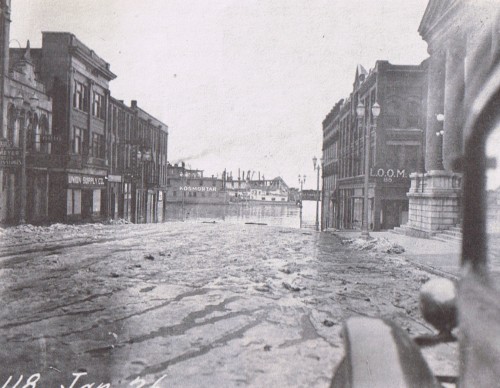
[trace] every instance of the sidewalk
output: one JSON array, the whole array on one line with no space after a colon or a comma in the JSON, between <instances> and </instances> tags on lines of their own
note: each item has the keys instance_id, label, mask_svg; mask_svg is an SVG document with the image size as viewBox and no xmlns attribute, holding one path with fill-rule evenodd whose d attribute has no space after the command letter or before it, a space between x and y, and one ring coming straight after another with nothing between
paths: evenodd
<instances>
[{"instance_id":1,"label":"sidewalk","mask_svg":"<svg viewBox=\"0 0 500 388\"><path fill-rule=\"evenodd\" d=\"M377 239L386 239L392 243L402 246L405 250L401 255L416 265L422 268L439 275L451 278L458 278L460 270L460 259L461 245L457 242L445 242L397 234L390 231L380 231L378 232L370 232L370 236ZM342 230L328 230L326 231L342 238L359 238L361 232L357 230L350 230L346 231Z\"/></svg>"}]
</instances>

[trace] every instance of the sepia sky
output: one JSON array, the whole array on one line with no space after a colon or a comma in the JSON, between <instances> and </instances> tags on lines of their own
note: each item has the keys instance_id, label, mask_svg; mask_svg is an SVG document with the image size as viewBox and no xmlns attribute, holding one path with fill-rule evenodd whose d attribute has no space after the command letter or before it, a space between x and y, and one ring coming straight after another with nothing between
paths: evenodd
<instances>
[{"instance_id":1,"label":"sepia sky","mask_svg":"<svg viewBox=\"0 0 500 388\"><path fill-rule=\"evenodd\" d=\"M112 96L127 102L135 98L141 107L169 126L169 160L174 163L183 160L194 168L204 169L206 175L219 174L226 168L236 177L239 169L259 172L269 178L281 175L290 186L298 186L297 174L308 175L305 188L316 187L312 161L313 156L321 156L322 120L338 100L348 96L352 88L356 65L360 62L368 71L379 58L395 64L418 64L427 57L426 46L417 31L428 0L144 0L140 2L128 0L13 0L10 47L24 46L28 38L32 47L41 47L41 31L70 31L111 65L111 69L118 77L110 85Z\"/></svg>"}]
</instances>

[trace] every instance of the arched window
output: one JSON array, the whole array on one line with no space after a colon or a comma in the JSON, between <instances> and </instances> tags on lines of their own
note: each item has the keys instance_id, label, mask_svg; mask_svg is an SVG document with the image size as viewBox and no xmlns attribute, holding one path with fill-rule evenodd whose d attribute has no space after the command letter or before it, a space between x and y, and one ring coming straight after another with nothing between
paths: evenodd
<instances>
[{"instance_id":1,"label":"arched window","mask_svg":"<svg viewBox=\"0 0 500 388\"><path fill-rule=\"evenodd\" d=\"M49 135L49 129L48 120L46 115L43 115L40 117L39 126L40 147L39 151L45 153L50 153L50 146L51 146L50 142L46 142L46 136Z\"/></svg>"},{"instance_id":2,"label":"arched window","mask_svg":"<svg viewBox=\"0 0 500 388\"><path fill-rule=\"evenodd\" d=\"M38 152L40 147L40 143L39 124L38 115L35 113L34 115L30 117L28 133L27 138L27 148L32 151L36 151Z\"/></svg>"},{"instance_id":3,"label":"arched window","mask_svg":"<svg viewBox=\"0 0 500 388\"><path fill-rule=\"evenodd\" d=\"M17 118L17 114L14 106L11 104L8 110L7 133L7 140L11 142L14 147L20 147L19 121Z\"/></svg>"}]
</instances>

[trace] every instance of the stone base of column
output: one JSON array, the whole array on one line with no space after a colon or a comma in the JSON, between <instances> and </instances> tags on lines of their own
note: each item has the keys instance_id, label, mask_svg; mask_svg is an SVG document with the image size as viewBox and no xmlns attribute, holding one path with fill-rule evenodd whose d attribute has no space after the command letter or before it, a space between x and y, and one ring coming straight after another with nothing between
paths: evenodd
<instances>
[{"instance_id":1,"label":"stone base of column","mask_svg":"<svg viewBox=\"0 0 500 388\"><path fill-rule=\"evenodd\" d=\"M461 174L439 170L434 170L424 174L420 173L414 173L410 175L411 183L410 191L407 194L409 201L409 217L408 222L399 229L406 234L421 237L428 238L441 231L446 230L460 223L461 217L461 211L460 207L462 178Z\"/></svg>"}]
</instances>

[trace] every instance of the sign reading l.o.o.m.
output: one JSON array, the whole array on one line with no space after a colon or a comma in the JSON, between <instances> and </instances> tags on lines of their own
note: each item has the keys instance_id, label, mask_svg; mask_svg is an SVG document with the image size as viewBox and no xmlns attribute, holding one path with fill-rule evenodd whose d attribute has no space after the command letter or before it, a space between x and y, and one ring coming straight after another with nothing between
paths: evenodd
<instances>
[{"instance_id":1,"label":"sign reading l.o.o.m.","mask_svg":"<svg viewBox=\"0 0 500 388\"><path fill-rule=\"evenodd\" d=\"M391 168L382 168L372 167L370 170L370 177L376 177L381 179L385 182L392 182L396 180L400 180L409 179L405 169Z\"/></svg>"}]
</instances>

